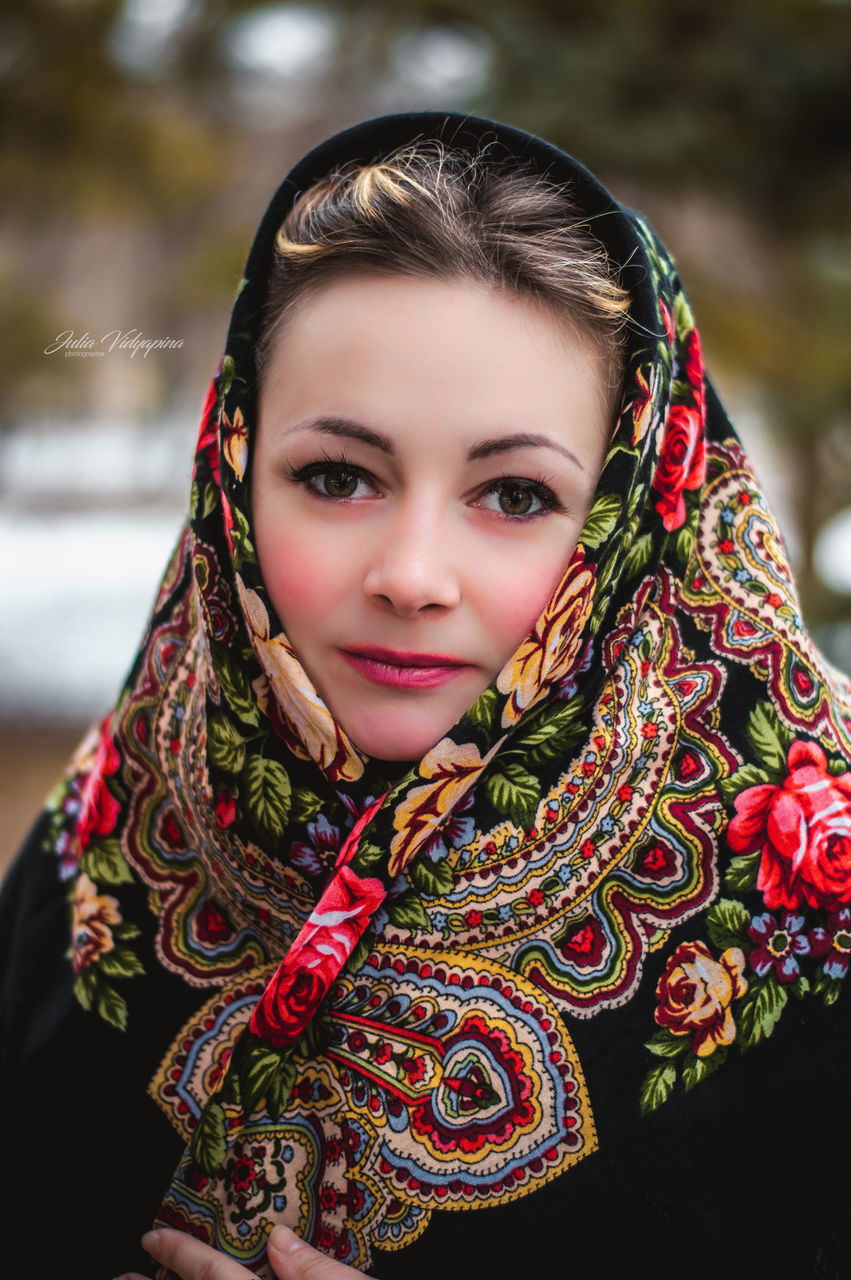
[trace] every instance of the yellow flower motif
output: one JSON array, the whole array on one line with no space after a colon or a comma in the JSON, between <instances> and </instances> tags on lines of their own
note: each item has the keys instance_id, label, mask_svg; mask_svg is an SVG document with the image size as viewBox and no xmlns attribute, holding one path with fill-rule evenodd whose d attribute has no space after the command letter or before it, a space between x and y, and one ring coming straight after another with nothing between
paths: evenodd
<instances>
[{"instance_id":1,"label":"yellow flower motif","mask_svg":"<svg viewBox=\"0 0 851 1280\"><path fill-rule=\"evenodd\" d=\"M439 741L421 761L419 773L429 781L411 789L394 813L394 827L397 832L391 843L389 871L391 875L397 875L407 867L423 843L444 818L460 801L473 785L505 739L501 738L483 758L473 743L458 744L447 737Z\"/></svg>"},{"instance_id":2,"label":"yellow flower motif","mask_svg":"<svg viewBox=\"0 0 851 1280\"><path fill-rule=\"evenodd\" d=\"M660 377L658 368L652 367L650 374L650 381L645 377L643 369L638 371L636 379L638 392L632 405L633 421L632 444L639 444L646 436L651 426L654 412L654 405L658 404L658 393Z\"/></svg>"},{"instance_id":3,"label":"yellow flower motif","mask_svg":"<svg viewBox=\"0 0 851 1280\"><path fill-rule=\"evenodd\" d=\"M745 959L743 951L737 947L728 948L716 961L704 943L697 941L681 943L670 958L657 988L656 1021L677 1036L691 1036L693 1050L700 1059L710 1056L719 1046L732 1044L737 1031L730 1007L733 1001L745 993L748 985L744 977Z\"/></svg>"},{"instance_id":4,"label":"yellow flower motif","mask_svg":"<svg viewBox=\"0 0 851 1280\"><path fill-rule=\"evenodd\" d=\"M531 636L522 643L496 678L499 692L510 695L503 711L502 727L510 727L530 708L545 697L549 688L570 672L578 653L583 630L592 610L595 570L584 563L584 547L579 543L559 588L539 619Z\"/></svg>"},{"instance_id":5,"label":"yellow flower motif","mask_svg":"<svg viewBox=\"0 0 851 1280\"><path fill-rule=\"evenodd\" d=\"M222 419L223 441L223 451L229 465L240 481L244 478L248 455L248 433L241 410L237 407L232 424L224 413Z\"/></svg>"},{"instance_id":6,"label":"yellow flower motif","mask_svg":"<svg viewBox=\"0 0 851 1280\"><path fill-rule=\"evenodd\" d=\"M80 872L76 880L72 917L72 955L74 971L78 973L114 948L114 938L109 926L122 922L116 899L108 895L98 895L96 885L85 872Z\"/></svg>"},{"instance_id":7,"label":"yellow flower motif","mask_svg":"<svg viewBox=\"0 0 851 1280\"><path fill-rule=\"evenodd\" d=\"M238 590L249 625L253 645L265 673L254 685L260 707L293 751L301 758L314 760L331 780L355 780L363 774L363 761L317 692L283 632L271 638L268 614L262 601L256 592L245 587L241 577L237 575Z\"/></svg>"}]
</instances>

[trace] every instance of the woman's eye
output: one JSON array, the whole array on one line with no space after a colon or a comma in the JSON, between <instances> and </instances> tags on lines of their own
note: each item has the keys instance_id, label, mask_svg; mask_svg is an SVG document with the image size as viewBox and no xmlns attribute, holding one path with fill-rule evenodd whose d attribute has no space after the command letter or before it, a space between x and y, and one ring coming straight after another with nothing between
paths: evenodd
<instances>
[{"instance_id":1,"label":"woman's eye","mask_svg":"<svg viewBox=\"0 0 851 1280\"><path fill-rule=\"evenodd\" d=\"M506 516L521 518L536 515L545 510L551 508L553 504L547 504L538 488L532 484L514 480L505 480L496 485L484 495L481 503L486 509L495 510Z\"/></svg>"},{"instance_id":2,"label":"woman's eye","mask_svg":"<svg viewBox=\"0 0 851 1280\"><path fill-rule=\"evenodd\" d=\"M347 499L357 496L363 496L363 492L369 490L369 486L362 474L351 468L343 466L326 466L313 470L303 478L311 489L321 497L336 499ZM363 491L359 491L363 485Z\"/></svg>"}]
</instances>

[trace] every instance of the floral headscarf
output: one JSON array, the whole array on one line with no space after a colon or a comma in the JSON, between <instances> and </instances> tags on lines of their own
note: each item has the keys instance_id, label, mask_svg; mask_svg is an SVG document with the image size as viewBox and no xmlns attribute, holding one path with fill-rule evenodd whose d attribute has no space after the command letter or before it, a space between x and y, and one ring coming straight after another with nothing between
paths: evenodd
<instances>
[{"instance_id":1,"label":"floral headscarf","mask_svg":"<svg viewBox=\"0 0 851 1280\"><path fill-rule=\"evenodd\" d=\"M158 963L199 990L199 1008L184 1026L164 1027L164 1056L149 1091L187 1143L157 1220L194 1233L266 1277L265 1242L273 1223L284 1220L321 1249L360 1268L420 1237L434 1215L523 1198L595 1152L594 1088L573 1042L579 1026L629 1002L655 969L655 1011L631 1052L645 1062L635 1110L653 1111L762 1040L805 1006L788 1007L791 993L830 1005L844 980L851 954L851 688L816 652L803 625L781 538L733 428L705 377L693 315L669 257L643 219L620 207L580 165L538 139L486 120L431 114L388 117L340 134L301 161L274 198L251 251L223 357L203 411L187 526L165 574L142 646L118 703L54 800L50 842L70 883L76 996L96 1014L124 1028L129 980L143 982L135 927L125 921L121 898L131 881L145 886ZM562 580L534 628L480 698L407 775L394 781L355 748L312 686L278 621L261 577L252 538L248 478L256 411L254 350L275 233L297 192L342 160L370 160L418 136L471 146L486 140L566 183L615 262L633 301L621 416L584 529Z\"/></svg>"}]
</instances>

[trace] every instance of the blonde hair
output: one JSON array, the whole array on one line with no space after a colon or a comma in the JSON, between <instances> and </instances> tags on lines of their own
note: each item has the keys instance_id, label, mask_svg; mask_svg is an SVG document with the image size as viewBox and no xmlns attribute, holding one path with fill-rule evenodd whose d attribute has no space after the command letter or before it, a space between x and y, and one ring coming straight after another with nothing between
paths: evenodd
<instances>
[{"instance_id":1,"label":"blonde hair","mask_svg":"<svg viewBox=\"0 0 851 1280\"><path fill-rule=\"evenodd\" d=\"M475 282L534 298L589 338L607 363L613 388L619 386L622 374L625 320L630 297L619 282L614 265L566 189L514 161L497 161L486 147L474 154L427 141L410 144L371 164L343 166L301 193L277 233L274 258L257 353L261 375L277 332L301 300L335 277L357 273L426 277Z\"/></svg>"}]
</instances>

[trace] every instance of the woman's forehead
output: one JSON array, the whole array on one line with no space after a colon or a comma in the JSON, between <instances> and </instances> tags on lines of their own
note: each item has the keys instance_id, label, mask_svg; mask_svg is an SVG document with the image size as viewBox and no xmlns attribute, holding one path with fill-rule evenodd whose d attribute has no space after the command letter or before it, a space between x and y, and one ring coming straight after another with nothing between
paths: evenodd
<instances>
[{"instance_id":1,"label":"woman's forehead","mask_svg":"<svg viewBox=\"0 0 851 1280\"><path fill-rule=\"evenodd\" d=\"M390 453L396 436L407 428L420 429L466 451L477 448L479 458L500 448L494 441L501 436L546 436L563 450L596 452L607 395L603 365L592 346L531 302L469 283L392 277L363 277L334 282L305 302L282 329L265 373L260 408L263 429L281 436L322 420L324 433L357 437L358 432L339 424L354 423L384 439L384 451Z\"/></svg>"}]
</instances>

